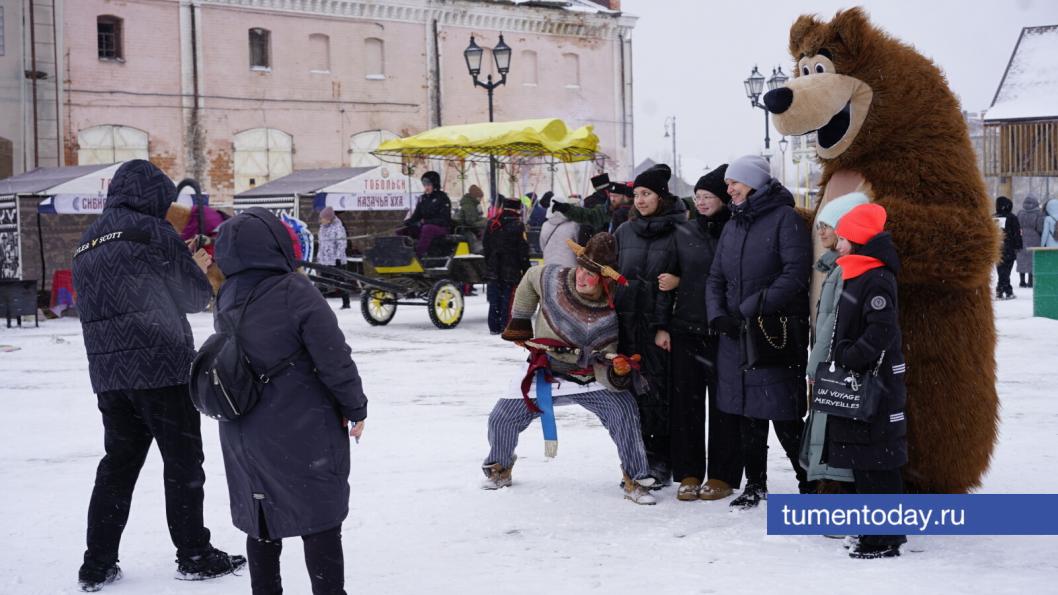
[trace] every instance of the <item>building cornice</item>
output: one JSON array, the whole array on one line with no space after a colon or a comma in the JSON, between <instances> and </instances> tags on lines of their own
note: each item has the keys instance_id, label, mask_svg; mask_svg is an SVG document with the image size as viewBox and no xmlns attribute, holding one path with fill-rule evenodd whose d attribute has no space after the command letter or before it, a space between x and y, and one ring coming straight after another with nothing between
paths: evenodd
<instances>
[{"instance_id":1,"label":"building cornice","mask_svg":"<svg viewBox=\"0 0 1058 595\"><path fill-rule=\"evenodd\" d=\"M628 39L638 17L623 14L579 12L543 7L454 0L287 0L181 0L205 7L211 6L235 9L310 15L373 21L383 21L426 24L435 19L440 25L502 32L568 36L613 40L622 35Z\"/></svg>"}]
</instances>

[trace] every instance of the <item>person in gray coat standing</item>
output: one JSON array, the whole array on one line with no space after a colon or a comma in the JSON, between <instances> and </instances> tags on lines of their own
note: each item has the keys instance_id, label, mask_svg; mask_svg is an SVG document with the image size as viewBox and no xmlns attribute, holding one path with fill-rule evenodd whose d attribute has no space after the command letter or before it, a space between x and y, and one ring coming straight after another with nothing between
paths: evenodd
<instances>
[{"instance_id":1,"label":"person in gray coat standing","mask_svg":"<svg viewBox=\"0 0 1058 595\"><path fill-rule=\"evenodd\" d=\"M730 196L732 217L720 237L706 287L706 298L711 328L720 334L717 359L718 385L717 407L726 413L742 416L740 432L743 458L747 483L742 494L731 502L732 507L755 508L767 495L767 442L770 420L795 471L801 492L813 491L797 456L807 405L804 358L783 367L746 368L740 339L744 325L758 315L808 318L808 288L812 262L811 238L802 218L795 210L792 193L771 177L768 162L759 156L745 156L732 162L725 175Z\"/></svg>"},{"instance_id":2,"label":"person in gray coat standing","mask_svg":"<svg viewBox=\"0 0 1058 595\"><path fill-rule=\"evenodd\" d=\"M368 407L358 371L332 309L307 278L297 272L293 247L283 223L265 209L254 206L222 226L214 256L227 279L219 292L216 325L234 325L245 303L242 323L239 327L240 342L253 370L266 370L283 361L293 360L285 371L272 376L255 407L238 420L220 423L220 435L234 525L247 534L247 549L253 594L282 593L279 563L283 537L302 536L313 593L344 594L344 567L340 529L348 513L350 460L349 437L361 438Z\"/></svg>"},{"instance_id":3,"label":"person in gray coat standing","mask_svg":"<svg viewBox=\"0 0 1058 595\"><path fill-rule=\"evenodd\" d=\"M1017 215L1021 230L1022 242L1022 247L1016 254L1016 265L1020 280L1019 287L1024 288L1032 288L1034 283L1033 272L1033 253L1028 249L1041 246L1045 216L1036 197L1032 195L1028 195L1023 202L1022 210Z\"/></svg>"},{"instance_id":4,"label":"person in gray coat standing","mask_svg":"<svg viewBox=\"0 0 1058 595\"><path fill-rule=\"evenodd\" d=\"M576 241L578 236L580 226L575 222L567 218L562 212L551 210L548 215L540 230L540 244L543 254L544 263L560 265L564 267L576 267L576 258L566 241L567 239ZM565 203L565 199L555 196L552 200L552 204Z\"/></svg>"}]
</instances>

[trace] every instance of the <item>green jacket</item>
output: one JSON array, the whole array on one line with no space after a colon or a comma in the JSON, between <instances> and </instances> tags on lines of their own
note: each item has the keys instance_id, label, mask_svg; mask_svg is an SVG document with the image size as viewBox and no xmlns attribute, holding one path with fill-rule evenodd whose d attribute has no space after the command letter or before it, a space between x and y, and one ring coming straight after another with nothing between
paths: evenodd
<instances>
[{"instance_id":1,"label":"green jacket","mask_svg":"<svg viewBox=\"0 0 1058 595\"><path fill-rule=\"evenodd\" d=\"M596 230L606 231L609 227L611 217L608 202L591 208L587 208L575 205L571 205L564 213L567 218L579 224L586 225Z\"/></svg>"},{"instance_id":2,"label":"green jacket","mask_svg":"<svg viewBox=\"0 0 1058 595\"><path fill-rule=\"evenodd\" d=\"M479 200L468 195L464 195L461 199L459 205L459 210L453 222L455 227L465 227L473 229L480 229L484 227L485 219L482 213Z\"/></svg>"},{"instance_id":3,"label":"green jacket","mask_svg":"<svg viewBox=\"0 0 1058 595\"><path fill-rule=\"evenodd\" d=\"M831 339L834 329L837 307L843 286L841 268L835 264L839 254L835 251L829 250L821 256L815 265L816 270L826 273L817 306L816 321L813 336L813 342L807 366L807 374L809 378L813 379L819 363L827 360Z\"/></svg>"}]
</instances>

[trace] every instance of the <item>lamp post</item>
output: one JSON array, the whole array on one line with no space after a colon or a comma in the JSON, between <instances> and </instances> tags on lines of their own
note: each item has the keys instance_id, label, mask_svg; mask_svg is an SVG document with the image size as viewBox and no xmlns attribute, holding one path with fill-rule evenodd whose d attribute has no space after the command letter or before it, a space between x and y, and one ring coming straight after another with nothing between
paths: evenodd
<instances>
[{"instance_id":1,"label":"lamp post","mask_svg":"<svg viewBox=\"0 0 1058 595\"><path fill-rule=\"evenodd\" d=\"M492 50L497 70L501 76L499 81L494 82L492 74L488 74L485 83L481 82L478 77L482 66L483 49L477 45L472 34L468 47L464 51L464 56L468 70L475 86L484 88L487 92L489 122L493 122L494 118L493 98L494 90L501 85L505 85L509 70L512 50L505 42L501 33L498 44ZM490 157L489 161L490 191L490 202L495 206L497 197L496 180L496 165L494 157Z\"/></svg>"},{"instance_id":2,"label":"lamp post","mask_svg":"<svg viewBox=\"0 0 1058 595\"><path fill-rule=\"evenodd\" d=\"M758 100L764 89L765 81L769 91L783 86L789 78L782 72L781 67L773 69L772 75L766 82L764 76L759 71L755 65L750 75L744 82L745 89L747 96L750 100L753 107L758 108L764 111L765 123L765 149L770 149L770 135L768 119L769 112L765 106L761 104Z\"/></svg>"},{"instance_id":3,"label":"lamp post","mask_svg":"<svg viewBox=\"0 0 1058 595\"><path fill-rule=\"evenodd\" d=\"M780 149L782 162L781 163L781 172L782 182L784 186L786 185L785 170L786 161L785 160L785 152L788 146L788 142L785 136L782 136L778 144Z\"/></svg>"},{"instance_id":4,"label":"lamp post","mask_svg":"<svg viewBox=\"0 0 1058 595\"><path fill-rule=\"evenodd\" d=\"M665 119L665 138L669 138L671 136L672 141L672 169L673 177L677 180L679 180L678 158L677 151L676 126L676 117L673 115ZM671 135L670 134L670 126L671 128Z\"/></svg>"}]
</instances>

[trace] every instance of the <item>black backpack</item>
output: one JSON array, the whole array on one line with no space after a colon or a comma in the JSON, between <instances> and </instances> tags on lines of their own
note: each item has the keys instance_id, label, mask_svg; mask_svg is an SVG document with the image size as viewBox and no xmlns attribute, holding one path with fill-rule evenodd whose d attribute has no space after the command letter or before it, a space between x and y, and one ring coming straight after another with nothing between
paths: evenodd
<instances>
[{"instance_id":1,"label":"black backpack","mask_svg":"<svg viewBox=\"0 0 1058 595\"><path fill-rule=\"evenodd\" d=\"M274 377L288 367L292 367L304 348L299 348L293 355L262 373L255 372L239 341L238 332L245 311L260 286L260 281L252 290L241 307L234 327L218 313L214 317L220 317L222 330L211 335L199 350L191 366L189 388L193 404L202 414L220 421L233 421L247 415L259 401L265 385Z\"/></svg>"}]
</instances>

